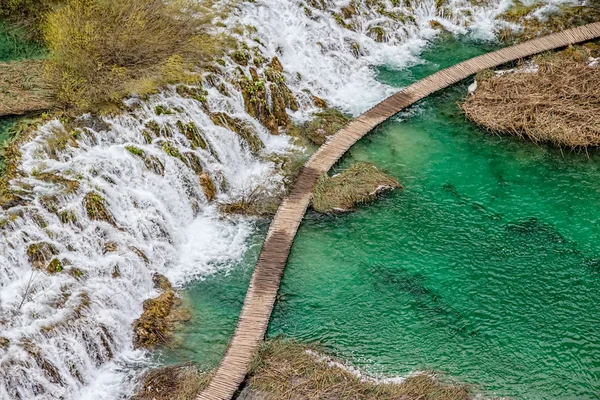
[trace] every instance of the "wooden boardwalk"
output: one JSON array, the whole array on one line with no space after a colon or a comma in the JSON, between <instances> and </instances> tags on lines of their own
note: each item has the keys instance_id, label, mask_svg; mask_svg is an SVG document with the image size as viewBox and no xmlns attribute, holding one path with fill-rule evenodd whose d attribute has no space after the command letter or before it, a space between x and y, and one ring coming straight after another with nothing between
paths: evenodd
<instances>
[{"instance_id":1,"label":"wooden boardwalk","mask_svg":"<svg viewBox=\"0 0 600 400\"><path fill-rule=\"evenodd\" d=\"M539 53L600 37L600 21L519 44L470 59L438 72L413 84L384 100L352 121L328 140L306 163L290 193L281 204L272 222L252 277L236 329L223 358L207 388L197 396L197 400L230 400L245 378L250 360L264 338L289 253L298 228L310 203L312 189L318 177L329 170L352 145L380 124L412 104L435 92L458 82L480 71Z\"/></svg>"}]
</instances>

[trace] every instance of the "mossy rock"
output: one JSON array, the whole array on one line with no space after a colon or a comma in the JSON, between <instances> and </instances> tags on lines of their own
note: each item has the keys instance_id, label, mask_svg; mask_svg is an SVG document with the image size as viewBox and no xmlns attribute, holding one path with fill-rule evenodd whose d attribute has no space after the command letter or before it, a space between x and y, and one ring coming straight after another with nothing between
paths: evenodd
<instances>
[{"instance_id":1,"label":"mossy rock","mask_svg":"<svg viewBox=\"0 0 600 400\"><path fill-rule=\"evenodd\" d=\"M146 254L143 251L136 247L132 246L130 246L130 250L131 250L141 259L147 264L150 264L150 260Z\"/></svg>"},{"instance_id":2,"label":"mossy rock","mask_svg":"<svg viewBox=\"0 0 600 400\"><path fill-rule=\"evenodd\" d=\"M34 172L32 175L38 180L63 186L63 192L66 194L72 194L78 191L80 185L79 181L63 177L55 173L41 172Z\"/></svg>"},{"instance_id":3,"label":"mossy rock","mask_svg":"<svg viewBox=\"0 0 600 400\"><path fill-rule=\"evenodd\" d=\"M168 141L163 141L161 146L163 151L168 155L172 157L176 158L180 160L185 164L188 165L186 158L185 158L174 144Z\"/></svg>"},{"instance_id":4,"label":"mossy rock","mask_svg":"<svg viewBox=\"0 0 600 400\"><path fill-rule=\"evenodd\" d=\"M163 292L165 292L173 289L171 284L167 277L159 273L154 273L152 277L152 280L155 288Z\"/></svg>"},{"instance_id":5,"label":"mossy rock","mask_svg":"<svg viewBox=\"0 0 600 400\"><path fill-rule=\"evenodd\" d=\"M350 118L346 116L337 110L333 109L328 109L314 114L314 118L307 124L301 128L301 132L313 143L317 145L322 145L326 141L328 137L334 134L346 125L350 119Z\"/></svg>"},{"instance_id":6,"label":"mossy rock","mask_svg":"<svg viewBox=\"0 0 600 400\"><path fill-rule=\"evenodd\" d=\"M157 105L154 109L155 114L159 116L162 115L170 115L174 113L173 111L166 106L164 105Z\"/></svg>"},{"instance_id":7,"label":"mossy rock","mask_svg":"<svg viewBox=\"0 0 600 400\"><path fill-rule=\"evenodd\" d=\"M201 103L206 103L207 99L208 92L201 87L190 86L182 85L178 85L176 88L176 92L183 97L191 98Z\"/></svg>"},{"instance_id":8,"label":"mossy rock","mask_svg":"<svg viewBox=\"0 0 600 400\"><path fill-rule=\"evenodd\" d=\"M0 349L5 349L9 347L10 345L10 341L8 338L4 337L0 337Z\"/></svg>"},{"instance_id":9,"label":"mossy rock","mask_svg":"<svg viewBox=\"0 0 600 400\"><path fill-rule=\"evenodd\" d=\"M158 157L154 156L147 156L144 160L146 168L150 170L159 175L164 175L164 164L160 161Z\"/></svg>"},{"instance_id":10,"label":"mossy rock","mask_svg":"<svg viewBox=\"0 0 600 400\"><path fill-rule=\"evenodd\" d=\"M264 144L257 134L252 126L241 119L229 116L228 114L219 112L211 114L211 120L217 125L222 126L238 134L248 146L251 152L255 154L259 153L264 148Z\"/></svg>"},{"instance_id":11,"label":"mossy rock","mask_svg":"<svg viewBox=\"0 0 600 400\"><path fill-rule=\"evenodd\" d=\"M236 50L236 51L232 53L232 59L238 64L243 66L247 66L250 60L250 53L244 50Z\"/></svg>"},{"instance_id":12,"label":"mossy rock","mask_svg":"<svg viewBox=\"0 0 600 400\"><path fill-rule=\"evenodd\" d=\"M189 140L194 148L200 147L205 150L209 147L206 142L202 136L199 130L193 121L184 124L181 120L178 120L176 124L181 133Z\"/></svg>"},{"instance_id":13,"label":"mossy rock","mask_svg":"<svg viewBox=\"0 0 600 400\"><path fill-rule=\"evenodd\" d=\"M129 153L133 155L141 158L145 158L145 152L141 149L135 146L131 145L128 145L124 147Z\"/></svg>"},{"instance_id":14,"label":"mossy rock","mask_svg":"<svg viewBox=\"0 0 600 400\"><path fill-rule=\"evenodd\" d=\"M166 344L171 338L177 323L183 322L189 320L190 316L189 311L181 307L181 300L176 294L167 278L160 274L155 273L153 276L153 282L156 288L163 292L158 297L144 301L143 306L143 313L133 324L135 337L134 342L135 347L153 348L158 345Z\"/></svg>"},{"instance_id":15,"label":"mossy rock","mask_svg":"<svg viewBox=\"0 0 600 400\"><path fill-rule=\"evenodd\" d=\"M44 268L49 261L53 259L53 256L58 255L58 250L53 244L45 242L40 242L38 243L30 244L27 249L27 255L29 260L34 268Z\"/></svg>"},{"instance_id":16,"label":"mossy rock","mask_svg":"<svg viewBox=\"0 0 600 400\"><path fill-rule=\"evenodd\" d=\"M95 192L88 192L84 198L84 204L89 218L93 220L106 222L116 227L116 224L112 215L108 210L106 206L106 200L99 194Z\"/></svg>"},{"instance_id":17,"label":"mossy rock","mask_svg":"<svg viewBox=\"0 0 600 400\"><path fill-rule=\"evenodd\" d=\"M76 279L78 280L84 277L84 273L81 269L77 268L71 268L67 270L68 274L72 276Z\"/></svg>"},{"instance_id":18,"label":"mossy rock","mask_svg":"<svg viewBox=\"0 0 600 400\"><path fill-rule=\"evenodd\" d=\"M57 258L53 258L46 268L47 271L52 274L57 273L63 271L63 263Z\"/></svg>"},{"instance_id":19,"label":"mossy rock","mask_svg":"<svg viewBox=\"0 0 600 400\"><path fill-rule=\"evenodd\" d=\"M214 184L212 180L208 174L206 173L202 173L199 177L200 184L206 197L209 202L214 200L216 196L216 189Z\"/></svg>"},{"instance_id":20,"label":"mossy rock","mask_svg":"<svg viewBox=\"0 0 600 400\"><path fill-rule=\"evenodd\" d=\"M64 210L60 212L56 215L58 216L60 221L64 224L68 224L75 223L78 221L77 217L74 211L70 210Z\"/></svg>"},{"instance_id":21,"label":"mossy rock","mask_svg":"<svg viewBox=\"0 0 600 400\"><path fill-rule=\"evenodd\" d=\"M401 185L393 178L378 170L374 165L367 163L356 163L348 169L336 175L330 177L326 174L322 175L318 180L313 190L313 196L312 205L315 211L323 213L342 212L349 211L353 209L355 205L368 202L373 200L383 191L401 187Z\"/></svg>"}]
</instances>

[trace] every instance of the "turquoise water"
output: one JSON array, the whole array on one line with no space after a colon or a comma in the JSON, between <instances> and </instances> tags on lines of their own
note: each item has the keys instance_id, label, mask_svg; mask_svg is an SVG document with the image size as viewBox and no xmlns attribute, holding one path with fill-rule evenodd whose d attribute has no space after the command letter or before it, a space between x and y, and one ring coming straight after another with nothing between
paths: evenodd
<instances>
[{"instance_id":1,"label":"turquoise water","mask_svg":"<svg viewBox=\"0 0 600 400\"><path fill-rule=\"evenodd\" d=\"M270 327L269 336L283 335L305 341L319 341L333 353L376 375L401 375L428 368L469 383L485 394L523 398L592 399L600 395L600 269L600 253L595 247L600 238L600 154L575 154L485 133L465 120L456 104L466 91L467 82L431 97L381 127L354 146L338 168L344 168L357 161L370 161L397 178L405 187L347 215L323 216L309 212L294 244ZM189 290L196 319L182 335L185 346L169 354L169 361L194 360L207 367L216 365L234 328L258 249L256 245L231 273L210 277ZM405 71L380 70L381 80L401 86L450 64L491 49L484 46L447 41L423 55L428 62ZM260 244L263 226L252 240Z\"/></svg>"},{"instance_id":2,"label":"turquoise water","mask_svg":"<svg viewBox=\"0 0 600 400\"><path fill-rule=\"evenodd\" d=\"M15 28L8 28L0 19L0 62L31 58L39 58L44 56L46 52L43 46L26 39L24 33Z\"/></svg>"},{"instance_id":3,"label":"turquoise water","mask_svg":"<svg viewBox=\"0 0 600 400\"><path fill-rule=\"evenodd\" d=\"M22 32L14 29L9 29L0 19L0 62L12 61L16 60L34 58L40 58L44 56L46 51L43 47L36 43L26 40ZM7 117L0 117L0 145L11 139L14 133L13 129L20 117L16 117L11 116ZM2 155L0 152L0 168L2 165Z\"/></svg>"}]
</instances>

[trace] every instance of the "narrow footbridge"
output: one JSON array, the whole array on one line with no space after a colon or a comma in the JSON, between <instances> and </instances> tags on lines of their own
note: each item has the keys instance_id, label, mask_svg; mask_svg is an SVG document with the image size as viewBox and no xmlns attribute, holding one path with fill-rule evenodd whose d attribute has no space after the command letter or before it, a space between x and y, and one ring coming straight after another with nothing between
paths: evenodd
<instances>
[{"instance_id":1,"label":"narrow footbridge","mask_svg":"<svg viewBox=\"0 0 600 400\"><path fill-rule=\"evenodd\" d=\"M346 125L319 148L304 166L291 192L282 202L271 224L251 280L236 329L223 358L206 389L198 395L197 400L230 400L245 378L250 361L258 347L264 339L283 273L297 230L311 201L312 188L320 175L327 172L356 142L380 124L407 107L433 93L458 82L480 71L546 51L594 39L600 37L600 21L529 41L470 59L438 72L413 84L384 100Z\"/></svg>"}]
</instances>

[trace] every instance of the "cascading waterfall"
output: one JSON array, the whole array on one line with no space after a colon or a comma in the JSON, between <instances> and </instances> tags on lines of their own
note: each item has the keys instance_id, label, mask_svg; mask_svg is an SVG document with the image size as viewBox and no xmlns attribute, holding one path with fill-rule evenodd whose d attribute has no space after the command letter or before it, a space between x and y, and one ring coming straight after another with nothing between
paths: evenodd
<instances>
[{"instance_id":1,"label":"cascading waterfall","mask_svg":"<svg viewBox=\"0 0 600 400\"><path fill-rule=\"evenodd\" d=\"M23 147L22 175L12 183L28 203L0 212L3 234L0 244L0 399L114 399L128 396L147 360L147 352L133 348L131 323L141 314L143 300L158 295L152 284L153 272L164 274L176 287L230 266L245 253L246 240L254 228L248 217L223 217L198 177L202 175L215 187L217 203L235 202L258 190L267 196L282 192L284 178L275 162L267 161L268 155L289 153L294 147L287 135L274 136L247 112L235 70L251 76L250 66L239 66L229 58L221 72L205 79L203 99L188 98L173 88L144 101L129 99L130 111L114 118L81 117L79 129L68 133L60 120L51 121L39 129L39 136ZM332 106L356 115L396 90L377 81L376 65L400 68L419 62L418 52L441 31L432 28L429 21L436 20L449 32L484 39L494 38L493 31L503 24L493 18L509 6L510 0L490 0L477 5L465 0L426 1L297 1L259 0L242 4L226 21L228 26L253 26L237 38L269 59L277 55L284 67L286 80L299 105L298 112L287 111L297 121L307 120L314 108L310 94L322 97ZM211 118L218 112L242 122L261 142L261 150ZM95 216L91 199L103 205L110 215ZM43 268L53 263L50 273L31 266L32 262ZM267 102L274 102L267 89Z\"/></svg>"}]
</instances>

